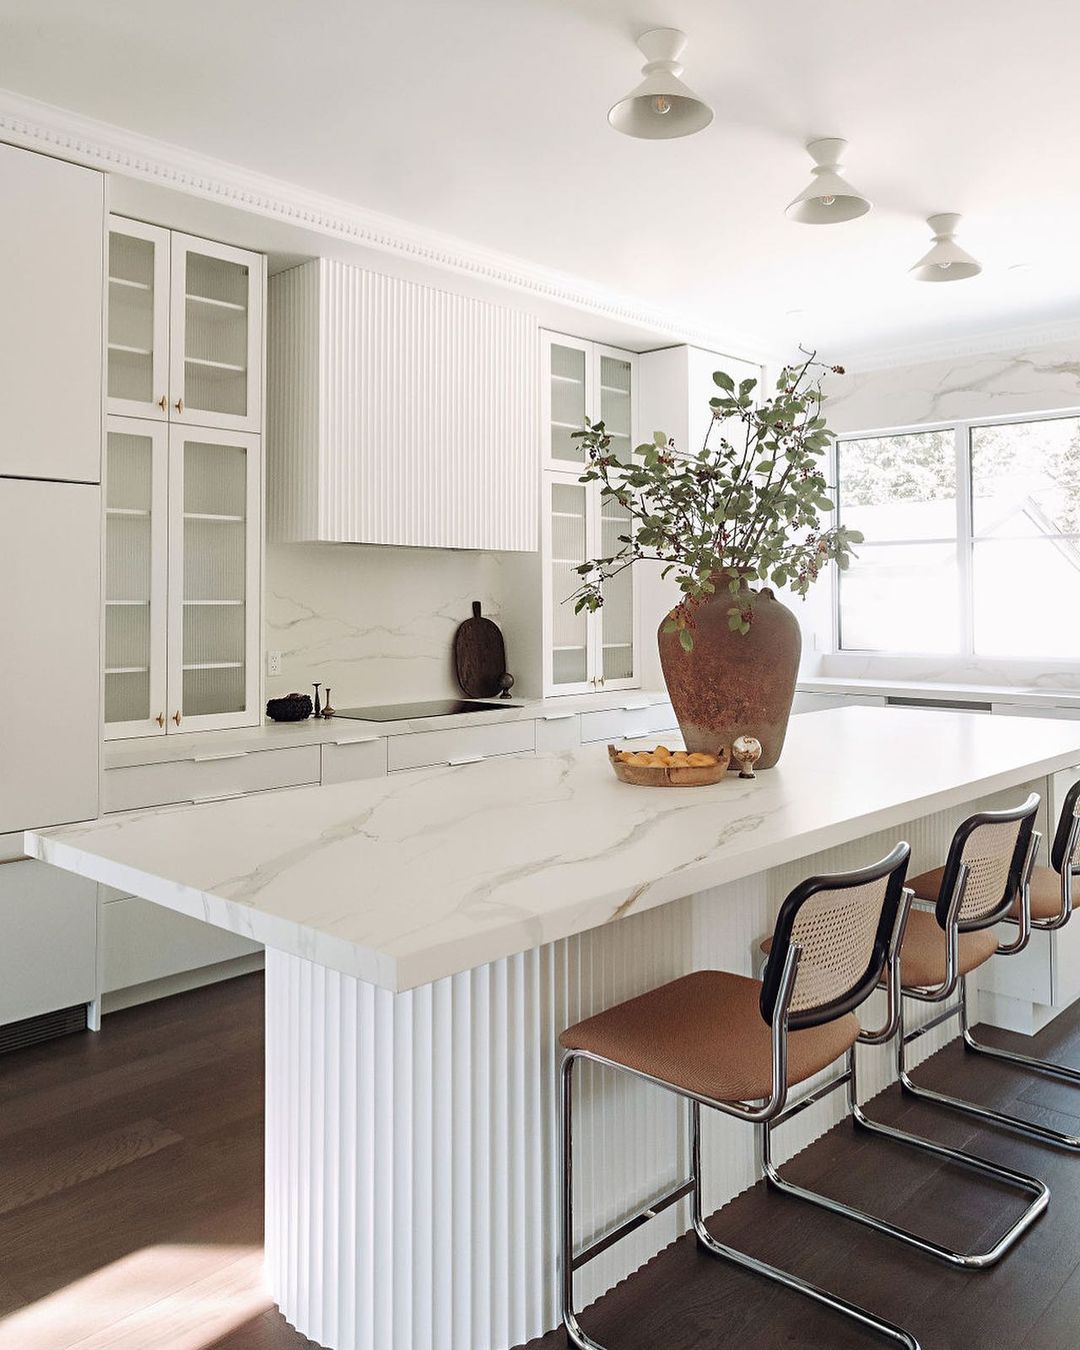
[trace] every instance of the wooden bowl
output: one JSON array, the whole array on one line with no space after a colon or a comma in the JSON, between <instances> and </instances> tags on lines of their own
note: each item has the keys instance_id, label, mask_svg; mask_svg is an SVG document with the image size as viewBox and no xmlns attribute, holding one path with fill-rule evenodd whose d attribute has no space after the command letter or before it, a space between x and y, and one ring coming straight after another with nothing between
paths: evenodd
<instances>
[{"instance_id":1,"label":"wooden bowl","mask_svg":"<svg viewBox=\"0 0 1080 1350\"><path fill-rule=\"evenodd\" d=\"M689 787L715 784L723 780L729 767L730 753L726 747L716 750L717 764L709 766L638 766L619 761L617 757L619 752L614 745L609 744L607 748L612 769L619 780L632 785L659 787Z\"/></svg>"}]
</instances>

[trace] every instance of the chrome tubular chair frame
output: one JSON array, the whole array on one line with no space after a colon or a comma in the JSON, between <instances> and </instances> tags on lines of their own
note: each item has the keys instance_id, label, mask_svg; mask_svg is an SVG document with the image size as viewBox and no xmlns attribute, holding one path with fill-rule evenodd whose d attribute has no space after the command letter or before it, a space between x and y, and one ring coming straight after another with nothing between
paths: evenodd
<instances>
[{"instance_id":1,"label":"chrome tubular chair frame","mask_svg":"<svg viewBox=\"0 0 1080 1350\"><path fill-rule=\"evenodd\" d=\"M682 1198L690 1196L693 1231L702 1250L813 1299L906 1350L921 1350L918 1341L907 1331L834 1294L785 1271L719 1242L706 1228L702 1199L701 1106L706 1106L768 1129L769 1122L805 1108L825 1094L823 1089L814 1090L787 1107L789 1010L800 956L800 947L793 943L787 947L771 1022L771 1094L763 1103L721 1101L702 1096L585 1050L568 1050L563 1059L561 1077L562 1146L560 1312L569 1343L578 1350L605 1350L581 1328L575 1309L573 1279L575 1271ZM573 1238L573 1069L578 1060L596 1063L675 1093L689 1103L690 1175L575 1253ZM904 890L889 956L890 966L894 962L912 894ZM897 865L907 858L907 846L898 846L889 857ZM841 1073L826 1091L847 1080ZM888 1027L872 1038L887 1038ZM890 1022L895 1018L894 1008L890 1007Z\"/></svg>"},{"instance_id":2,"label":"chrome tubular chair frame","mask_svg":"<svg viewBox=\"0 0 1080 1350\"><path fill-rule=\"evenodd\" d=\"M994 1047L976 1039L970 1028L965 977L957 976L957 917L966 879L963 867L950 902L947 928L947 970L944 984L934 989L907 989L904 996L927 1002L940 1002L958 992L957 1002L924 1027L904 1033L902 1022L898 1046L898 1071L902 1089L910 1095L955 1109L978 1119L1028 1135L1037 1141L1073 1151L1080 1151L1080 1137L918 1085L910 1076L904 1063L904 1047L933 1027L955 1016L959 1016L963 1042L967 1050L1053 1076L1080 1087L1080 1070ZM1001 921L1018 927L1017 939L1006 946L999 946L995 955L1010 956L1026 948L1033 927L1051 931L1062 927L1072 913L1074 867L1072 862L1080 837L1080 818L1072 813L1080 788L1080 783L1069 792L1054 847L1055 865L1061 876L1062 909L1058 915L1041 922L1032 921L1030 884L1040 837L1037 831L1032 833L1021 877L1019 918L1005 916Z\"/></svg>"},{"instance_id":3,"label":"chrome tubular chair frame","mask_svg":"<svg viewBox=\"0 0 1080 1350\"><path fill-rule=\"evenodd\" d=\"M997 1262L1020 1238L1047 1208L1050 1190L1040 1180L993 1163L981 1157L941 1145L875 1121L865 1115L858 1100L857 1071L857 1046L849 1051L846 1070L761 1125L762 1166L768 1182L779 1191L855 1221L960 1268L981 1269ZM996 1181L1016 1188L1034 1197L1024 1212L988 1250L974 1253L961 1253L836 1200L788 1181L771 1160L771 1130L843 1084L847 1086L848 1105L856 1126L895 1141L910 1144L934 1156L964 1166ZM900 969L900 954L909 905L901 910L888 968L888 1012L885 1026L880 1032L860 1034L861 1044L884 1044L895 1037L901 1081L905 1081L903 1018ZM956 941L950 945L945 986L955 985ZM968 875L964 870L953 901L952 912L957 913ZM950 1010L908 1038L920 1036L956 1013Z\"/></svg>"}]
</instances>

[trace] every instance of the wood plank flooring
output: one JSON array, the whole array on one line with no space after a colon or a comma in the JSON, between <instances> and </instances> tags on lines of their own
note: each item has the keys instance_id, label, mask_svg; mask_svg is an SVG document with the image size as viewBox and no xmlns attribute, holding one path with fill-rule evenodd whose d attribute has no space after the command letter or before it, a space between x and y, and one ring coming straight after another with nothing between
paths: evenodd
<instances>
[{"instance_id":1,"label":"wood plank flooring","mask_svg":"<svg viewBox=\"0 0 1080 1350\"><path fill-rule=\"evenodd\" d=\"M260 1276L262 1221L262 979L255 975L109 1016L101 1036L81 1035L0 1058L0 1350L299 1350L312 1344L290 1329L266 1298ZM987 1273L958 1272L847 1222L756 1186L709 1222L720 1238L814 1280L909 1327L927 1350L1075 1350L1080 1344L1080 1159L888 1091L871 1108L876 1116L1046 1178L1052 1189L1050 1212L1008 1258ZM582 1323L609 1350L774 1350L779 1347L862 1350L877 1343L825 1309L706 1256L683 1238L583 1314ZM958 1246L984 1242L1017 1212L1019 1200L962 1172L841 1125L788 1165L788 1175ZM951 1046L918 1071L922 1081L1080 1131L1080 1089L992 1063ZM1080 1065L1080 1007L1030 1042L987 1031L986 1036ZM529 1350L566 1350L561 1333L532 1343Z\"/></svg>"}]
</instances>

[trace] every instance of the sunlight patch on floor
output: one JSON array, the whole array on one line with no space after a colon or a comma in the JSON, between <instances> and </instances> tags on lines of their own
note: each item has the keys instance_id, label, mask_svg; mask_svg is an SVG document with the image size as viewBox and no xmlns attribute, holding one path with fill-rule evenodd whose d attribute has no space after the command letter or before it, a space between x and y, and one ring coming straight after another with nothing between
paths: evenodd
<instances>
[{"instance_id":1,"label":"sunlight patch on floor","mask_svg":"<svg viewBox=\"0 0 1080 1350\"><path fill-rule=\"evenodd\" d=\"M171 1350L204 1350L224 1335L272 1307L264 1286L261 1247L208 1245L156 1245L132 1253L0 1319L0 1350Z\"/></svg>"}]
</instances>

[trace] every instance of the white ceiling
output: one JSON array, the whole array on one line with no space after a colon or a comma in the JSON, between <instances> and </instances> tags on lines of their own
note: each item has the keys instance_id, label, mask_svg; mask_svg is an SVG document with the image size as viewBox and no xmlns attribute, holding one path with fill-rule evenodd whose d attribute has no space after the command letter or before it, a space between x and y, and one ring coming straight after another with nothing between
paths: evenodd
<instances>
[{"instance_id":1,"label":"white ceiling","mask_svg":"<svg viewBox=\"0 0 1080 1350\"><path fill-rule=\"evenodd\" d=\"M1080 87L1074 67L1080 44L1080 6L1065 0L593 0L183 0L0 0L0 86L530 260L772 346L803 339L839 362L866 350L1080 317L1080 279L1075 240L1080 201ZM612 132L605 111L639 79L635 34L662 23L688 32L685 78L717 111L711 128L685 140L642 142ZM847 176L876 203L869 216L829 228L788 223L782 209L809 179L804 140L824 134L848 137ZM959 240L985 264L983 277L949 286L911 282L905 271L929 246L926 213L963 211Z\"/></svg>"}]
</instances>

